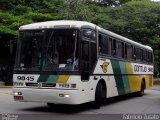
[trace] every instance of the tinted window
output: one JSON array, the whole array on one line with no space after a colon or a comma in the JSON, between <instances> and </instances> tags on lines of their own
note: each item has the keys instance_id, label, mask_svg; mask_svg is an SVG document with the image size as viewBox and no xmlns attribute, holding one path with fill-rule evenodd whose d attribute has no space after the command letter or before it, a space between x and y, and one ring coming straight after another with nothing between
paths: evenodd
<instances>
[{"instance_id":1,"label":"tinted window","mask_svg":"<svg viewBox=\"0 0 160 120\"><path fill-rule=\"evenodd\" d=\"M153 63L153 55L154 54L150 53L150 63Z\"/></svg>"},{"instance_id":2,"label":"tinted window","mask_svg":"<svg viewBox=\"0 0 160 120\"><path fill-rule=\"evenodd\" d=\"M126 56L128 59L132 59L133 57L133 46L127 44L126 47Z\"/></svg>"},{"instance_id":3,"label":"tinted window","mask_svg":"<svg viewBox=\"0 0 160 120\"><path fill-rule=\"evenodd\" d=\"M110 50L111 44L109 39L108 36L101 34L99 34L99 52L102 52L104 54L110 54Z\"/></svg>"},{"instance_id":4,"label":"tinted window","mask_svg":"<svg viewBox=\"0 0 160 120\"><path fill-rule=\"evenodd\" d=\"M139 48L135 48L135 50L136 60L140 61L141 57L141 50Z\"/></svg>"},{"instance_id":5,"label":"tinted window","mask_svg":"<svg viewBox=\"0 0 160 120\"><path fill-rule=\"evenodd\" d=\"M116 40L114 39L112 39L112 55L116 55Z\"/></svg>"},{"instance_id":6,"label":"tinted window","mask_svg":"<svg viewBox=\"0 0 160 120\"><path fill-rule=\"evenodd\" d=\"M94 41L96 41L96 38L95 31L90 29L83 29L82 32L82 36L86 38L90 39Z\"/></svg>"},{"instance_id":7,"label":"tinted window","mask_svg":"<svg viewBox=\"0 0 160 120\"><path fill-rule=\"evenodd\" d=\"M117 49L116 53L117 57L123 57L124 55L124 44L122 42L118 41L116 41L116 51Z\"/></svg>"}]
</instances>

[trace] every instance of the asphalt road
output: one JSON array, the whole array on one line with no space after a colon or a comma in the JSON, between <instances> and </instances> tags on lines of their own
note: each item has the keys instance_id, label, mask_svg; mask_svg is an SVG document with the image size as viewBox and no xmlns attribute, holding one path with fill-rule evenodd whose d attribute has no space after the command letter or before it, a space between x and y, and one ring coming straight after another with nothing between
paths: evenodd
<instances>
[{"instance_id":1,"label":"asphalt road","mask_svg":"<svg viewBox=\"0 0 160 120\"><path fill-rule=\"evenodd\" d=\"M102 109L96 109L92 108L92 104L90 103L85 104L81 105L77 105L73 106L69 105L56 105L52 108L46 107L48 106L44 103L37 103L25 102L27 103L19 102L15 102L13 99L12 93L10 88L0 88L0 114L2 114L0 118L1 119L3 119L3 117L18 117L13 115L18 115L19 118L16 120L22 119L23 116L23 120L28 119L28 117L35 119L34 117L38 117L42 119L51 118L57 118L53 120L60 120L65 117L65 120L70 119L71 116L74 119L81 120L82 118L91 119L104 119L108 118L109 120L122 119L126 119L128 118L124 118L129 114L143 114L141 115L150 114L158 114L159 120L160 118L160 87L155 87L153 88L145 91L145 95L142 97L138 97L134 94L111 98L106 100L105 104L100 108Z\"/></svg>"}]
</instances>

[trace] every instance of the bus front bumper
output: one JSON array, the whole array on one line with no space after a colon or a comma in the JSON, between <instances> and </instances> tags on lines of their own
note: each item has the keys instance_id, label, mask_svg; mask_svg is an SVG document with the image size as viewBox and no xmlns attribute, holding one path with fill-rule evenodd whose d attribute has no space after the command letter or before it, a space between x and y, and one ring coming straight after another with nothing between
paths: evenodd
<instances>
[{"instance_id":1,"label":"bus front bumper","mask_svg":"<svg viewBox=\"0 0 160 120\"><path fill-rule=\"evenodd\" d=\"M82 99L79 99L78 90L74 90L74 89L71 90L67 89L69 90L59 89L42 89L26 88L13 88L13 96L15 101L30 102L43 102L47 103L64 104L79 104L84 103L80 100Z\"/></svg>"}]
</instances>

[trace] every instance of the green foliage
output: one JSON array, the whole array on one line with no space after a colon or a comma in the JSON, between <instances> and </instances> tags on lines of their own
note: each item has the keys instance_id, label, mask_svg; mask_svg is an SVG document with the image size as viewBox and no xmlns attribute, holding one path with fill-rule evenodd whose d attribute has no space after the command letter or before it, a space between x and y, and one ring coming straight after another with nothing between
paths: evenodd
<instances>
[{"instance_id":1,"label":"green foliage","mask_svg":"<svg viewBox=\"0 0 160 120\"><path fill-rule=\"evenodd\" d=\"M0 39L3 35L3 39L5 35L10 36L12 37L10 38L15 38L16 35L17 37L17 33L16 31L18 30L19 26L30 23L35 22L47 21L52 20L60 19L60 17L58 14L59 6L63 3L62 0L43 0L39 1L35 0L1 0L0 3Z\"/></svg>"},{"instance_id":2,"label":"green foliage","mask_svg":"<svg viewBox=\"0 0 160 120\"><path fill-rule=\"evenodd\" d=\"M59 11L59 13L63 20L64 19L79 20L84 20L89 21L90 16L91 16L90 14L91 10L90 12L89 6L86 1L87 0L66 0L60 8Z\"/></svg>"},{"instance_id":3,"label":"green foliage","mask_svg":"<svg viewBox=\"0 0 160 120\"><path fill-rule=\"evenodd\" d=\"M119 3L116 4L117 0L101 0L102 4L97 3L92 0L0 0L0 38L4 38L10 36L11 39L15 39L19 26L30 23L35 22L54 20L60 19L79 20L88 21L96 24L106 29L110 30L123 36L134 40L143 44L149 45L154 49L155 59L155 71L160 71L160 50L158 49L160 45L160 3L151 2L150 0L119 0Z\"/></svg>"},{"instance_id":4,"label":"green foliage","mask_svg":"<svg viewBox=\"0 0 160 120\"><path fill-rule=\"evenodd\" d=\"M16 16L20 15L24 15L33 10L29 7L25 6L23 6L19 4L20 5L17 5L14 9L12 13Z\"/></svg>"},{"instance_id":5,"label":"green foliage","mask_svg":"<svg viewBox=\"0 0 160 120\"><path fill-rule=\"evenodd\" d=\"M15 0L0 0L0 9L3 10L8 10L13 9L14 5L13 3L15 3L13 1Z\"/></svg>"},{"instance_id":6,"label":"green foliage","mask_svg":"<svg viewBox=\"0 0 160 120\"><path fill-rule=\"evenodd\" d=\"M121 35L125 37L127 37L133 40L152 47L154 51L155 57L155 71L160 71L160 56L160 50L155 50L160 44L160 13L160 4L158 3L152 2L149 0L120 0L121 6L115 7L108 7L113 5L111 4L116 1L112 0L103 0L104 2L108 2L107 4L109 3L109 5L100 5L95 3L90 2L89 4L85 4L83 3L88 3L84 0L81 1L77 0L68 0L68 3L65 3L65 11L62 16L61 14L62 19L72 19L89 21L98 25L104 28L112 31Z\"/></svg>"}]
</instances>

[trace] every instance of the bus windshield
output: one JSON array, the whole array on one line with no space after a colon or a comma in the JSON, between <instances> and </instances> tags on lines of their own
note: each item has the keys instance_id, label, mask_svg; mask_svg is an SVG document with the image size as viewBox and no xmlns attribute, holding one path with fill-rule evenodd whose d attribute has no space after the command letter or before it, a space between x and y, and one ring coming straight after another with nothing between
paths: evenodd
<instances>
[{"instance_id":1,"label":"bus windshield","mask_svg":"<svg viewBox=\"0 0 160 120\"><path fill-rule=\"evenodd\" d=\"M57 30L52 29L49 29L45 30L20 31L19 38L18 48L17 53L15 70L19 70L40 71L78 71L79 69L78 60L79 36L79 32L78 30L64 29Z\"/></svg>"}]
</instances>

